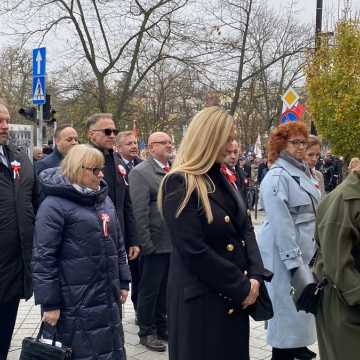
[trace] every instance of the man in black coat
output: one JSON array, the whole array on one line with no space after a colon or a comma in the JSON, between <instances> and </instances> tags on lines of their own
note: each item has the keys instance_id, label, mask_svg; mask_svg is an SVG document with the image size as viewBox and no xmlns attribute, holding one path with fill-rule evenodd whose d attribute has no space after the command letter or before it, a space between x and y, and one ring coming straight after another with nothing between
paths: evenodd
<instances>
[{"instance_id":1,"label":"man in black coat","mask_svg":"<svg viewBox=\"0 0 360 360\"><path fill-rule=\"evenodd\" d=\"M323 166L321 172L323 172L325 189L326 193L331 192L338 184L339 177L337 164L330 150L326 153L324 160Z\"/></svg>"},{"instance_id":2,"label":"man in black coat","mask_svg":"<svg viewBox=\"0 0 360 360\"><path fill-rule=\"evenodd\" d=\"M32 292L30 263L31 261L34 212L32 201L35 194L35 184L33 166L24 152L8 144L10 115L6 107L0 103L0 360L6 359L15 323L20 299L30 299Z\"/></svg>"},{"instance_id":3,"label":"man in black coat","mask_svg":"<svg viewBox=\"0 0 360 360\"><path fill-rule=\"evenodd\" d=\"M138 155L139 151L138 144L136 137L133 131L123 131L118 134L115 141L116 147L116 152L114 156L122 167L123 171L125 170L126 173L125 178L128 183L128 176L131 170L136 166L142 162ZM140 267L139 260L137 256L134 258L135 252L138 248L133 246L126 249L128 252L129 261L129 265L131 273L132 280L131 285L131 299L133 303L136 314L137 309L138 289L139 284L140 280ZM135 321L137 324L137 314Z\"/></svg>"},{"instance_id":4,"label":"man in black coat","mask_svg":"<svg viewBox=\"0 0 360 360\"><path fill-rule=\"evenodd\" d=\"M36 174L39 175L41 171L49 168L58 167L62 160L73 146L78 144L78 135L75 129L67 124L63 126L57 127L54 134L55 146L54 150L52 153L41 160L37 161L34 165Z\"/></svg>"},{"instance_id":5,"label":"man in black coat","mask_svg":"<svg viewBox=\"0 0 360 360\"><path fill-rule=\"evenodd\" d=\"M246 179L250 179L251 177L251 166L247 161L247 160L245 156L241 156L239 159L239 167L242 171L244 174Z\"/></svg>"},{"instance_id":6,"label":"man in black coat","mask_svg":"<svg viewBox=\"0 0 360 360\"><path fill-rule=\"evenodd\" d=\"M169 160L172 154L172 142L168 134L161 132L157 132L150 135L148 142L150 157L132 170L129 175L129 185L141 248L141 278L139 286L138 305L137 309L138 317L140 343L154 351L165 351L166 347L163 340L167 340L166 292L171 244L170 237L157 206L157 196L161 181L169 169Z\"/></svg>"},{"instance_id":7,"label":"man in black coat","mask_svg":"<svg viewBox=\"0 0 360 360\"><path fill-rule=\"evenodd\" d=\"M128 253L133 255L129 260L136 258L140 251L138 243L135 221L131 202L129 192L126 172L122 171L122 166L119 157L114 157L114 153L113 149L115 144L115 138L118 133L111 114L107 113L92 114L87 121L87 128L89 143L98 149L103 153L105 159L104 178L108 186L108 194L115 206L121 229L124 235L125 246Z\"/></svg>"},{"instance_id":8,"label":"man in black coat","mask_svg":"<svg viewBox=\"0 0 360 360\"><path fill-rule=\"evenodd\" d=\"M267 165L267 163L266 158L262 158L261 160L260 158L260 162L258 166L258 171L257 184L260 186L261 183L269 169Z\"/></svg>"},{"instance_id":9,"label":"man in black coat","mask_svg":"<svg viewBox=\"0 0 360 360\"><path fill-rule=\"evenodd\" d=\"M98 113L90 116L87 120L86 128L88 136L89 144L95 147L103 153L105 160L105 166L103 170L105 180L108 186L108 195L114 204L122 233L124 236L125 247L129 255L131 252L133 256L130 260L134 259L139 255L140 249L137 243L137 239L135 221L132 208L126 176L126 172L122 171L122 166L117 156L115 159L113 149L115 145L115 138L118 133L111 113ZM124 343L124 335L122 332L121 336Z\"/></svg>"}]
</instances>

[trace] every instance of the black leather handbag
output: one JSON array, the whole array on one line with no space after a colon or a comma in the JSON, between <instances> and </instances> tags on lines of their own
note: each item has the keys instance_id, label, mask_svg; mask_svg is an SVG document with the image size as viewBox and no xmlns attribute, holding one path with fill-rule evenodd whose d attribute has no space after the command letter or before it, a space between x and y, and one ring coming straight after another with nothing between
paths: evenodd
<instances>
[{"instance_id":1,"label":"black leather handbag","mask_svg":"<svg viewBox=\"0 0 360 360\"><path fill-rule=\"evenodd\" d=\"M327 279L325 277L322 281L318 281L318 280L313 273L309 265L304 264L297 268L292 276L290 281L291 287L290 293L296 307L297 311L304 311L316 315L318 308L319 302L321 298L322 292L327 283Z\"/></svg>"},{"instance_id":2,"label":"black leather handbag","mask_svg":"<svg viewBox=\"0 0 360 360\"><path fill-rule=\"evenodd\" d=\"M55 346L56 342L56 331L54 334L52 339L52 344L47 344L40 341L44 328L44 323L42 322L39 332L36 338L31 337L27 337L23 339L21 352L20 356L20 360L71 360L71 349L67 347L62 346L62 347Z\"/></svg>"}]
</instances>

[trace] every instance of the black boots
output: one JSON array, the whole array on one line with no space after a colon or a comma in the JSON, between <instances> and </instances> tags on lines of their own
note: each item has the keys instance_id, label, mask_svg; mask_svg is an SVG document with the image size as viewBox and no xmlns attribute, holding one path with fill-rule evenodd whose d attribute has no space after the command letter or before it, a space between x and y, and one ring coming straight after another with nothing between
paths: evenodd
<instances>
[{"instance_id":1,"label":"black boots","mask_svg":"<svg viewBox=\"0 0 360 360\"><path fill-rule=\"evenodd\" d=\"M306 347L302 347L300 348L293 348L285 349L273 348L272 351L272 360L308 360L316 358L316 353L313 352Z\"/></svg>"},{"instance_id":2,"label":"black boots","mask_svg":"<svg viewBox=\"0 0 360 360\"><path fill-rule=\"evenodd\" d=\"M150 350L153 351L162 352L166 351L166 346L162 340L159 340L157 336L151 334L146 336L140 337L140 344L144 345L146 347Z\"/></svg>"}]
</instances>

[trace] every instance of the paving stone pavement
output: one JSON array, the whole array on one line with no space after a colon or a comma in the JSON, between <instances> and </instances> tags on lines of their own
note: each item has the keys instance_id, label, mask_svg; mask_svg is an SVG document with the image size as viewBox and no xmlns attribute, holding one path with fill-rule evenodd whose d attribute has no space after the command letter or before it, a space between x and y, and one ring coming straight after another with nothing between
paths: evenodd
<instances>
[{"instance_id":1,"label":"paving stone pavement","mask_svg":"<svg viewBox=\"0 0 360 360\"><path fill-rule=\"evenodd\" d=\"M36 336L40 323L40 310L39 306L35 306L33 298L26 302L22 301L20 305L10 350L7 360L18 360L20 355L21 344L24 337L29 336ZM134 323L134 312L129 295L129 300L124 307L124 316L123 323L125 334L125 339L127 355L128 360L168 360L168 353L158 353L149 351L143 346L139 344L139 339L137 335L138 328ZM251 321L250 342L250 354L251 360L265 360L271 358L271 347L266 344L266 332L264 329L264 323ZM262 215L260 212L258 219L253 221L257 232L262 219ZM317 352L317 345L311 347L313 351ZM239 360L241 360L241 354L239 354ZM226 359L218 359L221 360L228 360Z\"/></svg>"}]
</instances>

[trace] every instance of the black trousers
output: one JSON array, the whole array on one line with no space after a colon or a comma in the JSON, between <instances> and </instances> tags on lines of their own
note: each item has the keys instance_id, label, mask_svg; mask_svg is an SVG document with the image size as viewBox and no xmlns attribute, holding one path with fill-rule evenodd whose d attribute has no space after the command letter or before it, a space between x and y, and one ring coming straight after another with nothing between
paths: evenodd
<instances>
[{"instance_id":1,"label":"black trousers","mask_svg":"<svg viewBox=\"0 0 360 360\"><path fill-rule=\"evenodd\" d=\"M170 254L156 254L150 255L142 256L140 260L141 264L141 278L139 286L137 313L138 316L139 332L140 337L156 333L161 335L167 333L166 295L167 284L169 265Z\"/></svg>"},{"instance_id":2,"label":"black trousers","mask_svg":"<svg viewBox=\"0 0 360 360\"><path fill-rule=\"evenodd\" d=\"M271 360L293 360L295 359L293 355L290 353L289 353L288 349L284 349L274 348L272 350L272 356Z\"/></svg>"},{"instance_id":3,"label":"black trousers","mask_svg":"<svg viewBox=\"0 0 360 360\"><path fill-rule=\"evenodd\" d=\"M15 300L8 303L0 303L0 360L6 360L10 346L12 336L16 320L17 313L19 304L19 300Z\"/></svg>"},{"instance_id":4,"label":"black trousers","mask_svg":"<svg viewBox=\"0 0 360 360\"><path fill-rule=\"evenodd\" d=\"M140 264L139 257L136 258L136 259L129 261L129 265L132 279L131 284L131 299L135 310L137 310L138 298L139 285L141 276L140 268Z\"/></svg>"}]
</instances>

